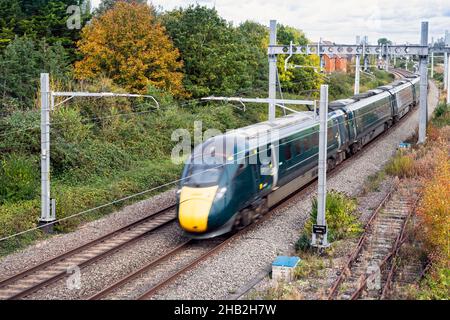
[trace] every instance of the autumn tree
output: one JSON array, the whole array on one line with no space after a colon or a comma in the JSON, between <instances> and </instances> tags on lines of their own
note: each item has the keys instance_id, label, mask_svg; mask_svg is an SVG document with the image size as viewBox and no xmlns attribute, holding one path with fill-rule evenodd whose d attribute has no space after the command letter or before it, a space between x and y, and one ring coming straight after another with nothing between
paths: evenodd
<instances>
[{"instance_id":1,"label":"autumn tree","mask_svg":"<svg viewBox=\"0 0 450 320\"><path fill-rule=\"evenodd\" d=\"M78 46L79 52L84 58L75 64L75 76L79 79L94 79L104 76L111 78L114 82L131 92L146 92L149 85L167 91L176 96L186 95L182 85L183 75L180 71L182 67L178 51L165 33L164 27L156 21L151 6L134 2L130 3L120 1L102 15L93 19L91 23L83 28Z\"/></svg>"}]
</instances>

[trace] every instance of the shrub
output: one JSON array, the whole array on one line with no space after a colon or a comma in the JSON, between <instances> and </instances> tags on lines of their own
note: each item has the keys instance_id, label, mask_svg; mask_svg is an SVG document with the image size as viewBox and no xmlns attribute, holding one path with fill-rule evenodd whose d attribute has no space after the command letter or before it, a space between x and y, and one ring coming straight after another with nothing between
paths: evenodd
<instances>
[{"instance_id":1,"label":"shrub","mask_svg":"<svg viewBox=\"0 0 450 320\"><path fill-rule=\"evenodd\" d=\"M326 202L326 217L328 232L328 240L331 242L359 235L362 230L362 227L355 214L357 206L356 200L349 197L343 193L332 190L327 193ZM305 251L309 249L311 240L312 226L317 222L317 198L314 198L312 202L312 208L310 218L306 224L302 234L296 244L296 251Z\"/></svg>"},{"instance_id":2,"label":"shrub","mask_svg":"<svg viewBox=\"0 0 450 320\"><path fill-rule=\"evenodd\" d=\"M433 174L425 185L422 198L417 209L426 232L422 233L427 251L436 259L444 261L448 261L450 257L448 250L448 232L450 225L450 190L449 186L450 170L450 163L447 155L444 151L439 151L434 155L437 160L437 164Z\"/></svg>"},{"instance_id":3,"label":"shrub","mask_svg":"<svg viewBox=\"0 0 450 320\"><path fill-rule=\"evenodd\" d=\"M427 275L425 279L422 284L421 289L417 294L417 298L423 300L448 300L450 297L450 268L442 268L430 275Z\"/></svg>"},{"instance_id":4,"label":"shrub","mask_svg":"<svg viewBox=\"0 0 450 320\"><path fill-rule=\"evenodd\" d=\"M403 154L402 152L398 152L389 162L386 166L386 173L393 176L397 176L401 178L414 176L414 161L411 156Z\"/></svg>"},{"instance_id":5,"label":"shrub","mask_svg":"<svg viewBox=\"0 0 450 320\"><path fill-rule=\"evenodd\" d=\"M16 154L12 154L0 161L0 204L11 201L12 202L32 199L38 194L39 176L39 172L37 164L37 159Z\"/></svg>"}]
</instances>

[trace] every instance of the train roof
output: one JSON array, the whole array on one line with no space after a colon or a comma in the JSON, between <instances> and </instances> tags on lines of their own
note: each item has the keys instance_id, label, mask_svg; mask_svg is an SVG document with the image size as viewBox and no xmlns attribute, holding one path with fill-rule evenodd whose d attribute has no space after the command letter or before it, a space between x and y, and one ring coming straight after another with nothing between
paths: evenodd
<instances>
[{"instance_id":1,"label":"train roof","mask_svg":"<svg viewBox=\"0 0 450 320\"><path fill-rule=\"evenodd\" d=\"M376 89L379 89L384 91L391 90L395 87L391 85L384 85L386 86L381 86Z\"/></svg>"},{"instance_id":2,"label":"train roof","mask_svg":"<svg viewBox=\"0 0 450 320\"><path fill-rule=\"evenodd\" d=\"M354 100L358 101L364 99L365 99L372 96L376 94L376 93L372 91L368 91L366 92L354 95L352 98Z\"/></svg>"},{"instance_id":3,"label":"train roof","mask_svg":"<svg viewBox=\"0 0 450 320\"><path fill-rule=\"evenodd\" d=\"M353 99L341 99L339 100L334 101L330 103L329 104L329 109L334 111L345 107L350 104L354 103L356 101Z\"/></svg>"},{"instance_id":4,"label":"train roof","mask_svg":"<svg viewBox=\"0 0 450 320\"><path fill-rule=\"evenodd\" d=\"M374 92L376 94L382 93L384 91L380 89L372 89L368 91L370 92Z\"/></svg>"},{"instance_id":5,"label":"train roof","mask_svg":"<svg viewBox=\"0 0 450 320\"><path fill-rule=\"evenodd\" d=\"M282 139L293 134L312 127L319 125L319 117L314 115L314 112L310 111L303 112L295 113L275 119L272 122L266 121L229 131L223 135L226 138L232 138L236 137L240 139L244 138L248 140L250 148L275 140ZM328 121L336 117L345 114L340 110L338 111L332 111L328 113ZM268 134L276 131L275 135Z\"/></svg>"}]
</instances>

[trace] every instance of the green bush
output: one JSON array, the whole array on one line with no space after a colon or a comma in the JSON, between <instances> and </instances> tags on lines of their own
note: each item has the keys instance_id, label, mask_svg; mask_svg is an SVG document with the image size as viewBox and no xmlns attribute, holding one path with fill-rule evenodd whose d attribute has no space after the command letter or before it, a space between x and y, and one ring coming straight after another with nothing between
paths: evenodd
<instances>
[{"instance_id":1,"label":"green bush","mask_svg":"<svg viewBox=\"0 0 450 320\"><path fill-rule=\"evenodd\" d=\"M450 269L444 266L435 271L435 274L427 275L422 284L420 290L417 295L417 298L423 300L449 300L450 296Z\"/></svg>"},{"instance_id":2,"label":"green bush","mask_svg":"<svg viewBox=\"0 0 450 320\"><path fill-rule=\"evenodd\" d=\"M385 170L389 175L396 176L402 178L406 177L410 177L414 175L414 160L410 156L406 155L405 156L402 152L398 152L389 162L386 166Z\"/></svg>"},{"instance_id":3,"label":"green bush","mask_svg":"<svg viewBox=\"0 0 450 320\"><path fill-rule=\"evenodd\" d=\"M0 161L0 204L7 202L13 202L33 199L38 195L39 177L38 163L36 158L32 158L16 154L10 154Z\"/></svg>"},{"instance_id":4,"label":"green bush","mask_svg":"<svg viewBox=\"0 0 450 320\"><path fill-rule=\"evenodd\" d=\"M449 112L450 112L450 104L446 104L445 102L440 102L434 111L434 117L437 118L441 117L445 114Z\"/></svg>"},{"instance_id":5,"label":"green bush","mask_svg":"<svg viewBox=\"0 0 450 320\"><path fill-rule=\"evenodd\" d=\"M326 202L326 217L328 232L328 238L329 242L337 241L342 239L359 235L362 230L362 226L355 214L357 203L355 199L349 197L343 193L333 190L327 193ZM296 244L296 251L305 251L309 249L311 240L312 226L317 222L317 198L314 198L312 202L312 209L310 214L310 218L306 224L304 229L299 239Z\"/></svg>"}]
</instances>

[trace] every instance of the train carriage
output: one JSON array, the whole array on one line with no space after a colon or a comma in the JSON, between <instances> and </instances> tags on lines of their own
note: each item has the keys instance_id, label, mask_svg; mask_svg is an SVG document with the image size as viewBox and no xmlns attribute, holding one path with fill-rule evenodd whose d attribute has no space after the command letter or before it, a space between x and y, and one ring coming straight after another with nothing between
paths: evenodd
<instances>
[{"instance_id":1,"label":"train carriage","mask_svg":"<svg viewBox=\"0 0 450 320\"><path fill-rule=\"evenodd\" d=\"M228 232L234 228L240 228L251 223L271 207L312 180L317 177L318 142L319 124L313 112L302 112L277 119L271 123L264 122L232 131L225 134L211 138L201 145L195 148L185 167L178 195L178 219L182 228L195 238L204 238L216 236ZM330 167L344 158L340 156L342 143L341 132L344 127L338 124L344 122L344 112L330 112L328 126L328 154L330 161Z\"/></svg>"}]
</instances>

